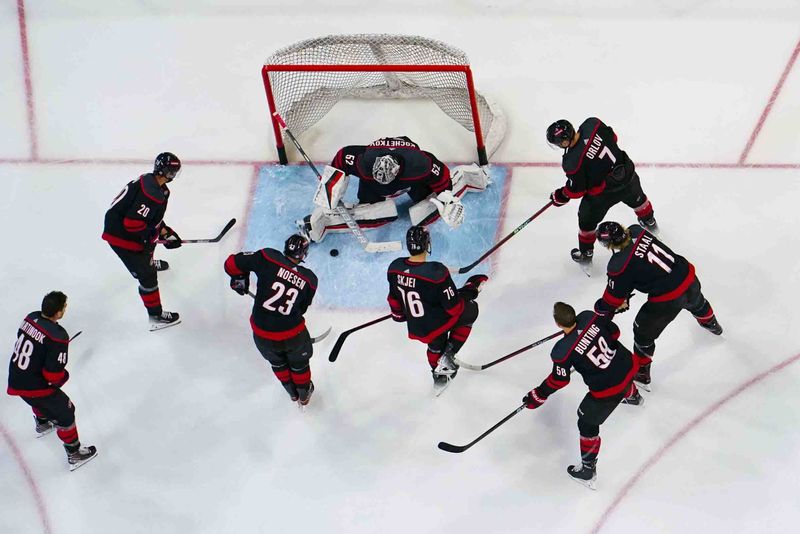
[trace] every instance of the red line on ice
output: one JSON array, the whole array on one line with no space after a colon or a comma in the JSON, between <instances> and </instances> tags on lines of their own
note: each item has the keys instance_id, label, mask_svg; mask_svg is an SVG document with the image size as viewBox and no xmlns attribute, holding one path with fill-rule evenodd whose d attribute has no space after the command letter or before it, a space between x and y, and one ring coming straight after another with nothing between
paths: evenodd
<instances>
[{"instance_id":1,"label":"red line on ice","mask_svg":"<svg viewBox=\"0 0 800 534\"><path fill-rule=\"evenodd\" d=\"M23 473L29 488L34 498L41 523L44 532L50 534L52 530L49 519L43 496L34 479L32 473L25 460L19 448L11 435L0 421L0 432L12 453L18 465Z\"/></svg>"},{"instance_id":2,"label":"red line on ice","mask_svg":"<svg viewBox=\"0 0 800 534\"><path fill-rule=\"evenodd\" d=\"M603 513L590 532L594 534L600 531L606 523L608 519L619 506L631 490L648 471L656 464L679 442L693 430L726 404L766 378L782 370L800 359L800 354L796 354L765 371L751 378L742 384L734 388L726 395L714 403L688 423L671 437L661 448L657 450L621 488L612 502Z\"/></svg>"},{"instance_id":3,"label":"red line on ice","mask_svg":"<svg viewBox=\"0 0 800 534\"><path fill-rule=\"evenodd\" d=\"M18 20L22 58L26 101L29 136L30 157L33 162L38 159L38 143L34 101L31 72L26 20L24 0L17 0Z\"/></svg>"},{"instance_id":4,"label":"red line on ice","mask_svg":"<svg viewBox=\"0 0 800 534\"><path fill-rule=\"evenodd\" d=\"M760 132L770 113L775 102L779 96L785 82L795 63L800 52L800 41L799 39L789 60L762 113L759 120L738 160L739 164L743 164L747 158Z\"/></svg>"}]
</instances>

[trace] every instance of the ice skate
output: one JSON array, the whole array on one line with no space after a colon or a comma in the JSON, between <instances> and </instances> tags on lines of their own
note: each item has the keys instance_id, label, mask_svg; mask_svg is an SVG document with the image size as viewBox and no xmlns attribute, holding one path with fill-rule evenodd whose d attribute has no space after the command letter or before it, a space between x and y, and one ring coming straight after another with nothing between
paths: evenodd
<instances>
[{"instance_id":1,"label":"ice skate","mask_svg":"<svg viewBox=\"0 0 800 534\"><path fill-rule=\"evenodd\" d=\"M714 315L710 320L706 322L702 322L698 321L699 325L713 334L718 336L723 333L723 329L721 325L717 321Z\"/></svg>"},{"instance_id":2,"label":"ice skate","mask_svg":"<svg viewBox=\"0 0 800 534\"><path fill-rule=\"evenodd\" d=\"M651 392L651 387L650 385L651 381L650 370L651 364L649 363L641 366L634 377L634 382L640 387L646 391Z\"/></svg>"},{"instance_id":3,"label":"ice skate","mask_svg":"<svg viewBox=\"0 0 800 534\"><path fill-rule=\"evenodd\" d=\"M637 389L630 395L622 399L621 404L626 404L636 406L640 406L644 404L644 399L641 395Z\"/></svg>"},{"instance_id":4,"label":"ice skate","mask_svg":"<svg viewBox=\"0 0 800 534\"><path fill-rule=\"evenodd\" d=\"M283 386L289 395L292 402L297 402L300 396L296 387L294 383L290 382L282 382Z\"/></svg>"},{"instance_id":5,"label":"ice skate","mask_svg":"<svg viewBox=\"0 0 800 534\"><path fill-rule=\"evenodd\" d=\"M180 320L179 314L175 312L162 311L161 315L153 315L149 316L150 327L150 331L155 331L179 324Z\"/></svg>"},{"instance_id":6,"label":"ice skate","mask_svg":"<svg viewBox=\"0 0 800 534\"><path fill-rule=\"evenodd\" d=\"M582 464L577 466L573 465L568 466L567 472L571 479L593 490L596 490L596 468Z\"/></svg>"},{"instance_id":7,"label":"ice skate","mask_svg":"<svg viewBox=\"0 0 800 534\"><path fill-rule=\"evenodd\" d=\"M300 391L299 396L297 401L300 408L304 411L304 407L308 405L315 388L313 382L314 381L310 381L307 389Z\"/></svg>"},{"instance_id":8,"label":"ice skate","mask_svg":"<svg viewBox=\"0 0 800 534\"><path fill-rule=\"evenodd\" d=\"M436 367L432 371L432 375L434 383L434 396L439 397L449 386L457 374L459 366L455 363L454 355L446 350L439 359Z\"/></svg>"},{"instance_id":9,"label":"ice skate","mask_svg":"<svg viewBox=\"0 0 800 534\"><path fill-rule=\"evenodd\" d=\"M571 249L571 257L581 268L587 276L591 277L591 271L593 254L593 250L582 251L577 248Z\"/></svg>"},{"instance_id":10,"label":"ice skate","mask_svg":"<svg viewBox=\"0 0 800 534\"><path fill-rule=\"evenodd\" d=\"M35 421L35 425L36 437L39 438L51 433L55 430L55 425L52 421L34 416Z\"/></svg>"},{"instance_id":11,"label":"ice skate","mask_svg":"<svg viewBox=\"0 0 800 534\"><path fill-rule=\"evenodd\" d=\"M657 236L659 235L659 228L657 223L653 215L643 218L638 218L638 221L641 226L651 233Z\"/></svg>"},{"instance_id":12,"label":"ice skate","mask_svg":"<svg viewBox=\"0 0 800 534\"><path fill-rule=\"evenodd\" d=\"M153 262L153 266L157 269L155 270L159 272L169 270L169 264L166 260L154 259Z\"/></svg>"},{"instance_id":13,"label":"ice skate","mask_svg":"<svg viewBox=\"0 0 800 534\"><path fill-rule=\"evenodd\" d=\"M67 449L67 455L70 471L73 471L97 456L97 451L95 446L82 447L78 446L71 452Z\"/></svg>"}]
</instances>

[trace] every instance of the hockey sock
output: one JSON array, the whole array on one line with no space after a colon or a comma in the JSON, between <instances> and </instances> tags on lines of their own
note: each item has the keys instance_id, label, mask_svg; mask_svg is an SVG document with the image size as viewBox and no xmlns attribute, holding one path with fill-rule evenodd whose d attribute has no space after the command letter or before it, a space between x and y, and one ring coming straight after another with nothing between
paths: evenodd
<instances>
[{"instance_id":1,"label":"hockey sock","mask_svg":"<svg viewBox=\"0 0 800 534\"><path fill-rule=\"evenodd\" d=\"M579 250L583 253L593 250L594 244L596 240L596 230L587 231L579 229L578 239L579 243Z\"/></svg>"},{"instance_id":2,"label":"hockey sock","mask_svg":"<svg viewBox=\"0 0 800 534\"><path fill-rule=\"evenodd\" d=\"M472 329L472 325L463 325L455 328L450 332L449 339L449 343L448 343L453 354L458 353L470 335Z\"/></svg>"},{"instance_id":3,"label":"hockey sock","mask_svg":"<svg viewBox=\"0 0 800 534\"><path fill-rule=\"evenodd\" d=\"M58 436L64 444L65 448L72 448L77 449L79 446L79 441L78 432L75 424L70 425L72 426L66 427L58 426L56 432Z\"/></svg>"},{"instance_id":4,"label":"hockey sock","mask_svg":"<svg viewBox=\"0 0 800 534\"><path fill-rule=\"evenodd\" d=\"M139 286L138 290L143 303L147 310L149 315L154 316L160 316L162 312L162 308L160 298L160 293L157 285L152 288L146 288L142 286Z\"/></svg>"},{"instance_id":5,"label":"hockey sock","mask_svg":"<svg viewBox=\"0 0 800 534\"><path fill-rule=\"evenodd\" d=\"M643 366L651 363L655 348L655 343L647 343L647 344L634 341L634 358L638 359L639 366Z\"/></svg>"},{"instance_id":6,"label":"hockey sock","mask_svg":"<svg viewBox=\"0 0 800 534\"><path fill-rule=\"evenodd\" d=\"M593 469L595 468L601 444L601 439L599 435L592 437L588 437L581 435L580 438L580 447L582 462L585 467Z\"/></svg>"},{"instance_id":7,"label":"hockey sock","mask_svg":"<svg viewBox=\"0 0 800 534\"><path fill-rule=\"evenodd\" d=\"M437 367L438 361L441 355L442 351L429 348L427 350L427 358L431 369L435 369Z\"/></svg>"},{"instance_id":8,"label":"hockey sock","mask_svg":"<svg viewBox=\"0 0 800 534\"><path fill-rule=\"evenodd\" d=\"M633 209L638 219L646 219L654 215L654 211L649 199L645 198L645 201L640 205Z\"/></svg>"},{"instance_id":9,"label":"hockey sock","mask_svg":"<svg viewBox=\"0 0 800 534\"><path fill-rule=\"evenodd\" d=\"M691 312L694 316L697 321L702 324L706 323L714 319L714 312L710 304L704 298L703 304L699 308L691 310Z\"/></svg>"},{"instance_id":10,"label":"hockey sock","mask_svg":"<svg viewBox=\"0 0 800 534\"><path fill-rule=\"evenodd\" d=\"M307 365L299 369L291 368L291 379L294 384L297 387L298 391L308 389L311 376L310 367Z\"/></svg>"},{"instance_id":11,"label":"hockey sock","mask_svg":"<svg viewBox=\"0 0 800 534\"><path fill-rule=\"evenodd\" d=\"M283 365L277 366L272 365L272 370L276 377L282 384L291 383L291 375L288 366Z\"/></svg>"},{"instance_id":12,"label":"hockey sock","mask_svg":"<svg viewBox=\"0 0 800 534\"><path fill-rule=\"evenodd\" d=\"M33 413L37 420L39 420L42 422L46 422L50 419L42 413L38 408L34 407L32 407L32 409Z\"/></svg>"}]
</instances>

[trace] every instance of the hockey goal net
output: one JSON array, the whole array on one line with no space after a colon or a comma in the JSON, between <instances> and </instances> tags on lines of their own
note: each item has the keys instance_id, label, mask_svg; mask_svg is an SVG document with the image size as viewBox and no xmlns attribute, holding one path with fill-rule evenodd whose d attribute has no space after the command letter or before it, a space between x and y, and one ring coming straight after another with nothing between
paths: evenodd
<instances>
[{"instance_id":1,"label":"hockey goal net","mask_svg":"<svg viewBox=\"0 0 800 534\"><path fill-rule=\"evenodd\" d=\"M466 129L474 133L479 163L484 166L502 141L505 130L505 117L497 105L475 90L468 58L463 51L439 41L422 37L382 34L362 34L358 35L336 35L302 41L279 50L267 59L262 69L262 76L268 102L280 163L287 163L281 128L274 114L279 112L294 135L298 135L323 118L343 98L365 99L386 98L426 98L435 102L441 110Z\"/></svg>"}]
</instances>

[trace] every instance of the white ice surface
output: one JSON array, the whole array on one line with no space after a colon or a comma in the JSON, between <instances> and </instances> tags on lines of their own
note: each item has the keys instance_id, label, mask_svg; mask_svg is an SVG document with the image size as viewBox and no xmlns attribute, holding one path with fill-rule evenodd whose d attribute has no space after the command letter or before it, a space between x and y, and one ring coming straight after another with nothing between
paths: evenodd
<instances>
[{"instance_id":1,"label":"white ice surface","mask_svg":"<svg viewBox=\"0 0 800 534\"><path fill-rule=\"evenodd\" d=\"M797 495L800 488L800 363L792 363L753 383L760 374L798 354L800 263L797 248L799 169L654 169L648 163L736 163L797 43L800 12L797 2L582 2L552 3L479 1L408 2L375 7L375 2L110 2L26 2L39 156L50 161L100 159L104 164L0 163L0 224L6 229L0 263L2 341L10 352L18 322L53 288L70 295L67 331L85 331L71 348L69 394L76 403L81 440L101 450L98 459L69 474L56 436L34 440L30 412L18 399L0 395L0 532L118 533L161 532L590 532L613 505L602 532L794 532L800 517ZM221 265L243 236L255 162L276 159L258 69L273 50L300 39L333 32L418 32L462 47L472 60L477 86L499 99L509 117L509 132L496 160L520 163L559 162L541 137L549 121L598 115L616 128L653 202L667 243L691 259L726 332L722 338L711 337L683 313L659 340L653 390L642 409L622 406L603 427L597 493L567 481L564 467L578 459L575 407L586 390L578 377L537 412L524 412L462 456L445 454L434 447L441 440L464 444L517 406L523 394L549 372L546 346L479 374L463 371L445 395L433 401L423 346L406 339L401 327L386 322L353 336L335 365L326 360L337 333L376 314L312 309L307 317L313 334L332 324L335 332L317 347L311 367L318 392L305 415L292 406L251 342L247 302L229 290ZM588 308L603 291L600 249L593 279L586 278L567 257L576 235L576 203L549 211L500 250L493 281L481 295L481 315L460 357L475 364L489 361L554 331L548 312L554 299ZM115 194L162 150L173 150L187 162L170 203L168 221L185 237L210 235L231 216L241 221L222 244L162 252L173 268L159 277L165 309L180 311L184 324L150 335L134 283L100 237L104 210ZM407 134L449 162L473 159L470 136L427 103L343 104L300 139L314 158L326 161L339 146L387 134ZM3 136L0 159L23 160L30 156L16 9L10 2L0 8L0 120ZM800 163L800 67L794 67L751 152L750 163ZM539 207L563 178L558 169L516 166L503 227L507 233ZM620 317L624 343L631 346L633 312ZM631 211L619 205L609 215L633 223ZM41 497L39 506L24 469Z\"/></svg>"}]
</instances>

